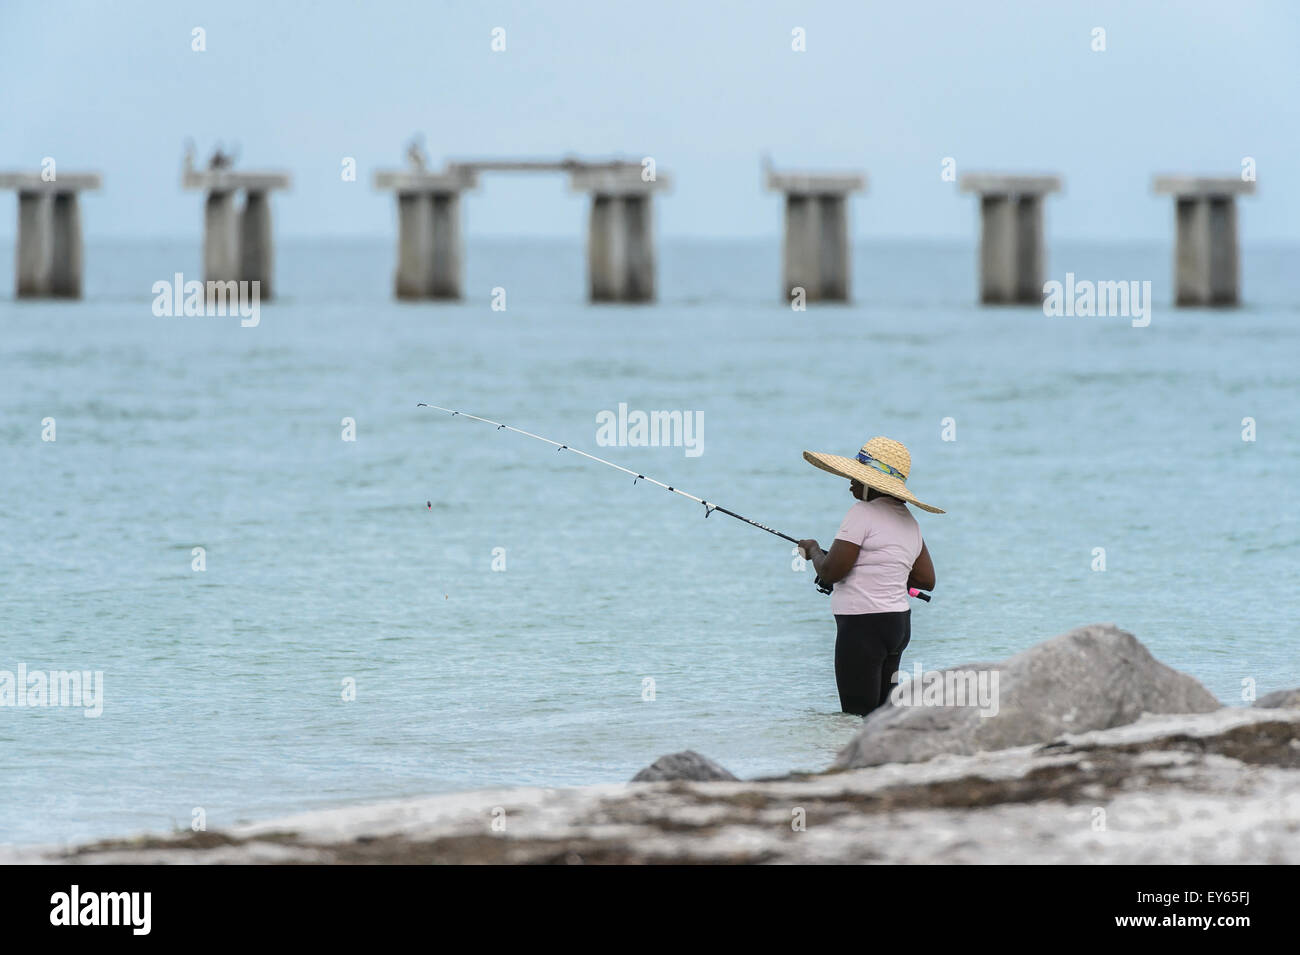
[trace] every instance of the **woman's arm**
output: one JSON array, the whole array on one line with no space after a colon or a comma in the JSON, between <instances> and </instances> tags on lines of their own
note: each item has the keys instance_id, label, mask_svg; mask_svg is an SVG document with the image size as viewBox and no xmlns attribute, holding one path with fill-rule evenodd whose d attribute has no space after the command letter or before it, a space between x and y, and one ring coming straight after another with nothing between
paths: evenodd
<instances>
[{"instance_id":1,"label":"woman's arm","mask_svg":"<svg viewBox=\"0 0 1300 955\"><path fill-rule=\"evenodd\" d=\"M833 541L831 550L825 553L814 539L800 541L799 545L807 555L807 559L813 564L816 574L824 583L833 584L843 579L853 567L861 550L859 546L843 540L837 539Z\"/></svg>"},{"instance_id":2,"label":"woman's arm","mask_svg":"<svg viewBox=\"0 0 1300 955\"><path fill-rule=\"evenodd\" d=\"M933 590L936 582L935 570L927 548L923 541L921 550L911 570L908 580L908 587L929 591Z\"/></svg>"}]
</instances>

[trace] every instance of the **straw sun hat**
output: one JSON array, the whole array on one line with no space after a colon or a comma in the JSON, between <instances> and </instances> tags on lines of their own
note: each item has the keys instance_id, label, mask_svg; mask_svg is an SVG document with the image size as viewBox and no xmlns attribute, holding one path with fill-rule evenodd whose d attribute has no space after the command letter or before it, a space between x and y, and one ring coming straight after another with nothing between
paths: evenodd
<instances>
[{"instance_id":1,"label":"straw sun hat","mask_svg":"<svg viewBox=\"0 0 1300 955\"><path fill-rule=\"evenodd\" d=\"M895 497L933 513L946 513L941 509L919 501L905 486L910 469L910 454L903 444L888 438L878 436L870 439L854 458L816 452L804 451L803 456L808 462L825 471L859 482L884 494Z\"/></svg>"}]
</instances>

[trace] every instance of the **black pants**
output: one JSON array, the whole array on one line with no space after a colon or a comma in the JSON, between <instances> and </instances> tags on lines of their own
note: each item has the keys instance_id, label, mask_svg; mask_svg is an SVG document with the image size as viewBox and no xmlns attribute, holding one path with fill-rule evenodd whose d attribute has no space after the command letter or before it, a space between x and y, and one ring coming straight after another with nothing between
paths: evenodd
<instances>
[{"instance_id":1,"label":"black pants","mask_svg":"<svg viewBox=\"0 0 1300 955\"><path fill-rule=\"evenodd\" d=\"M899 670L902 653L910 641L910 609L899 612L847 615L835 615L837 630L835 654L835 672L841 707L844 712L865 716L888 700L895 673Z\"/></svg>"}]
</instances>

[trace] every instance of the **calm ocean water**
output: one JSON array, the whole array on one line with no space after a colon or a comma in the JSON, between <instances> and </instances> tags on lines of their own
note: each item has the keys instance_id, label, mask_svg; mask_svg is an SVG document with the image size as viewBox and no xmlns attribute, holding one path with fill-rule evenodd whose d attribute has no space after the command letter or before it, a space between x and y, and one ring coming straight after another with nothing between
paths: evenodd
<instances>
[{"instance_id":1,"label":"calm ocean water","mask_svg":"<svg viewBox=\"0 0 1300 955\"><path fill-rule=\"evenodd\" d=\"M366 799L510 784L558 785L623 780L661 754L693 747L743 776L824 768L860 722L836 712L830 606L780 541L662 491L503 431L414 408L419 400L458 407L595 450L595 415L606 408L701 412L705 453L689 458L681 448L610 448L606 455L795 535L829 541L850 501L846 484L803 462L804 448L850 454L877 432L911 446L914 491L950 513L919 516L939 573L934 603L915 605L907 668L999 659L1081 623L1113 621L1135 633L1160 659L1199 678L1226 703L1240 703L1244 679L1264 691L1300 685L1295 645L1300 563L1300 276L1294 248L1244 249L1245 308L1231 312L1170 310L1169 248L1052 245L1051 278L1153 279L1152 325L976 307L972 247L858 242L854 304L795 313L779 303L777 243L662 242L659 305L594 308L583 303L583 256L579 243L471 243L464 305L400 305L391 300L392 243L369 243L281 242L278 299L253 329L227 318L153 318L151 283L200 268L195 244L89 244L85 302L14 303L11 248L0 248L3 483L0 487L0 668L103 670L106 702L98 720L73 709L0 709L0 842L35 843L185 826L200 806L210 826ZM489 308L492 287L507 289L507 311ZM191 571L193 547L206 548L207 571ZM57 419L57 441L40 440L44 417ZM342 418L355 418L357 441L341 441ZM1258 440L1242 441L1242 418L1257 420ZM940 440L945 417L955 418L957 441ZM505 548L506 571L492 571L494 548Z\"/></svg>"}]
</instances>

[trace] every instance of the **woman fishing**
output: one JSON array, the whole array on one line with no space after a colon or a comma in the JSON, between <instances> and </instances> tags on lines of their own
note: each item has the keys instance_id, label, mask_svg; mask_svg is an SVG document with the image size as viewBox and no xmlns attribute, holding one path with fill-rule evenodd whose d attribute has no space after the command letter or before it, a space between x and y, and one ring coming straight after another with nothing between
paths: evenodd
<instances>
[{"instance_id":1,"label":"woman fishing","mask_svg":"<svg viewBox=\"0 0 1300 955\"><path fill-rule=\"evenodd\" d=\"M909 587L928 591L935 586L935 571L918 524L906 506L907 502L933 513L945 512L918 500L905 486L910 469L910 455L903 443L876 436L863 446L856 458L805 451L803 457L818 468L848 479L855 502L842 521L829 551L823 551L816 539L797 542L813 565L821 584L834 585L830 600L837 625L835 672L842 711L864 716L887 701L901 657L910 640Z\"/></svg>"}]
</instances>

